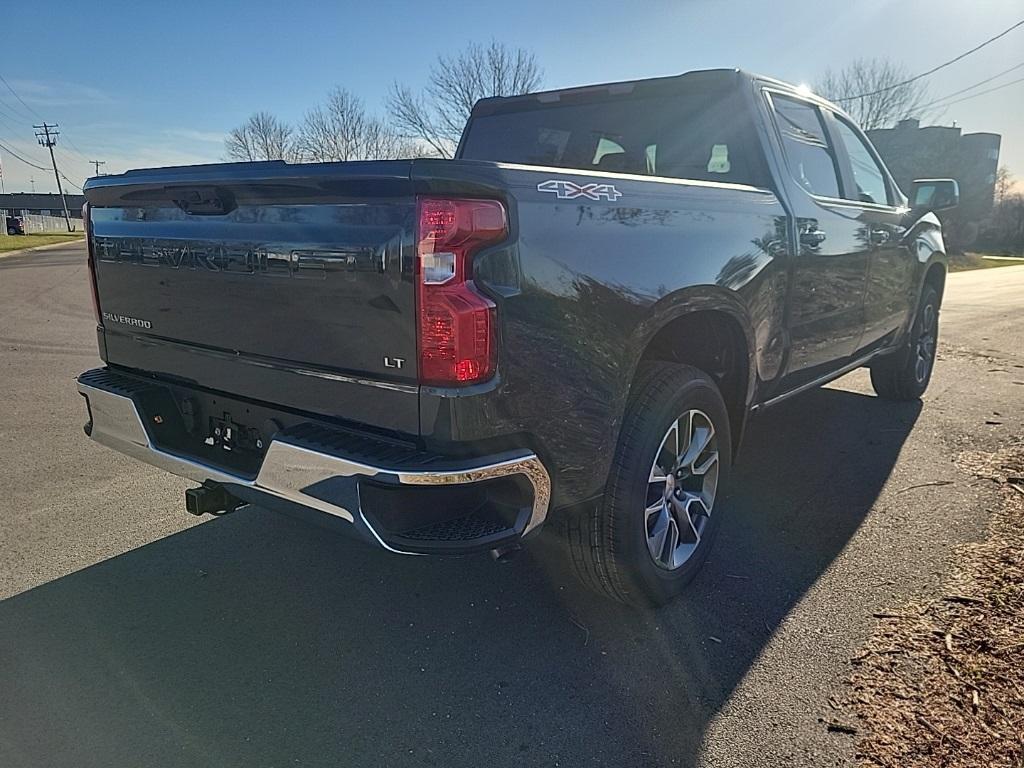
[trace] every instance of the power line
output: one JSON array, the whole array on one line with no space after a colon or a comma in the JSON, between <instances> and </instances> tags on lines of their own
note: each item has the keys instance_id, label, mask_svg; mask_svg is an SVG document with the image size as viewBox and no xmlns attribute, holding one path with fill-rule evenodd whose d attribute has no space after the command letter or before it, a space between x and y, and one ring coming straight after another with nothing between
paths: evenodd
<instances>
[{"instance_id":1,"label":"power line","mask_svg":"<svg viewBox=\"0 0 1024 768\"><path fill-rule=\"evenodd\" d=\"M41 119L41 115L37 112L27 103L23 99L13 88L7 80L0 74L0 80L17 100L34 116ZM67 136L65 131L64 139L69 146L69 150L80 156L83 162L88 162L87 158L84 152ZM5 102L0 102L1 105Z\"/></svg>"},{"instance_id":2,"label":"power line","mask_svg":"<svg viewBox=\"0 0 1024 768\"><path fill-rule=\"evenodd\" d=\"M930 107L969 91L988 83L1004 75L1024 67L1024 62L1022 62L1001 72L984 79L964 88L919 106L918 109Z\"/></svg>"},{"instance_id":3,"label":"power line","mask_svg":"<svg viewBox=\"0 0 1024 768\"><path fill-rule=\"evenodd\" d=\"M38 165L26 159L13 150L9 147L2 143L0 143L0 149L4 150L23 163L37 169L45 171L48 170L45 166Z\"/></svg>"},{"instance_id":4,"label":"power line","mask_svg":"<svg viewBox=\"0 0 1024 768\"><path fill-rule=\"evenodd\" d=\"M59 147L55 147L55 151L62 164L63 165L75 167L77 174L77 166L88 167L88 160L69 154L67 150ZM63 138L63 133L61 135Z\"/></svg>"},{"instance_id":5,"label":"power line","mask_svg":"<svg viewBox=\"0 0 1024 768\"><path fill-rule=\"evenodd\" d=\"M10 131L15 138L7 138L6 141L12 144L19 139L16 138L21 129L19 125L5 117L1 111L0 114L0 124L6 125L8 130ZM25 161L43 170L49 170L44 166L40 166L30 161ZM24 161L24 159L18 154L18 158ZM13 150L10 150L12 154L15 154Z\"/></svg>"},{"instance_id":6,"label":"power line","mask_svg":"<svg viewBox=\"0 0 1024 768\"><path fill-rule=\"evenodd\" d=\"M41 115L37 112L21 97L4 77L0 74L0 80L7 89L28 112L26 115L30 113L36 117L41 119ZM65 134L64 138L69 146L69 150L80 157L80 162L87 163L89 162L85 153ZM19 119L14 115L0 110L0 115L6 114L14 119ZM6 106L5 101L0 103Z\"/></svg>"},{"instance_id":7,"label":"power line","mask_svg":"<svg viewBox=\"0 0 1024 768\"><path fill-rule=\"evenodd\" d=\"M0 115L5 115L11 120L20 121L24 120L20 115L1 107L6 107L7 106L4 102L0 102L1 108L0 106Z\"/></svg>"},{"instance_id":8,"label":"power line","mask_svg":"<svg viewBox=\"0 0 1024 768\"><path fill-rule=\"evenodd\" d=\"M20 160L25 163L42 170L49 170L45 165L41 165L32 157L30 152L24 149L19 148L18 150L11 149L19 139L0 136L0 140L6 141L9 146L2 147ZM15 128L15 134L18 132Z\"/></svg>"},{"instance_id":9,"label":"power line","mask_svg":"<svg viewBox=\"0 0 1024 768\"><path fill-rule=\"evenodd\" d=\"M89 160L86 156L72 150L64 145L55 150L62 163L87 166ZM67 140L66 131L61 131L62 146Z\"/></svg>"},{"instance_id":10,"label":"power line","mask_svg":"<svg viewBox=\"0 0 1024 768\"><path fill-rule=\"evenodd\" d=\"M59 154L66 158L69 163L70 161L86 163L88 162L86 156L73 150L67 146L62 146L58 151ZM67 142L66 132L61 131L62 142Z\"/></svg>"},{"instance_id":11,"label":"power line","mask_svg":"<svg viewBox=\"0 0 1024 768\"><path fill-rule=\"evenodd\" d=\"M58 158L60 159L62 169L60 172L61 177L70 184L81 190L81 186L78 182L72 181L64 171L63 168L70 166L72 174L76 177L87 178L89 174L80 170L78 166L84 162L68 155L66 152L62 153L57 146L54 149Z\"/></svg>"},{"instance_id":12,"label":"power line","mask_svg":"<svg viewBox=\"0 0 1024 768\"><path fill-rule=\"evenodd\" d=\"M70 179L64 174L60 173L61 178L69 184L79 190L79 192L84 192L83 188L79 185Z\"/></svg>"},{"instance_id":13,"label":"power line","mask_svg":"<svg viewBox=\"0 0 1024 768\"><path fill-rule=\"evenodd\" d=\"M901 87L933 74L938 71L953 64L974 53L1006 35L1015 29L1024 25L1024 18L993 37L965 52L931 69L895 84L871 91L835 100L839 102L844 102L876 95Z\"/></svg>"},{"instance_id":14,"label":"power line","mask_svg":"<svg viewBox=\"0 0 1024 768\"><path fill-rule=\"evenodd\" d=\"M20 129L17 123L6 117L3 112L0 112L0 123L2 123L9 127L9 130L12 130L16 134Z\"/></svg>"},{"instance_id":15,"label":"power line","mask_svg":"<svg viewBox=\"0 0 1024 768\"><path fill-rule=\"evenodd\" d=\"M1024 82L1024 78L1019 78L997 86L948 102L937 105L943 108L999 90L1019 83Z\"/></svg>"},{"instance_id":16,"label":"power line","mask_svg":"<svg viewBox=\"0 0 1024 768\"><path fill-rule=\"evenodd\" d=\"M0 76L0 80L22 105L32 114L41 119L41 117L33 108L29 106L5 79L1 74Z\"/></svg>"},{"instance_id":17,"label":"power line","mask_svg":"<svg viewBox=\"0 0 1024 768\"><path fill-rule=\"evenodd\" d=\"M60 159L62 164L73 164L74 159L59 151L59 150L56 146L52 149L56 153L56 157ZM68 177L63 171L58 169L57 172L62 179L66 182L80 191L83 191L82 186ZM35 166L42 170L52 170L42 166Z\"/></svg>"},{"instance_id":18,"label":"power line","mask_svg":"<svg viewBox=\"0 0 1024 768\"><path fill-rule=\"evenodd\" d=\"M65 131L65 139L70 146L70 149L80 156L84 160L87 162L92 162L87 159L87 155L67 136Z\"/></svg>"},{"instance_id":19,"label":"power line","mask_svg":"<svg viewBox=\"0 0 1024 768\"><path fill-rule=\"evenodd\" d=\"M66 146L62 147L62 151L64 152L68 162L80 162L84 164L89 164L88 156L84 153L78 150L76 146L67 135L66 130L63 130L61 134L63 143L71 146ZM58 154L61 154L59 149Z\"/></svg>"}]
</instances>

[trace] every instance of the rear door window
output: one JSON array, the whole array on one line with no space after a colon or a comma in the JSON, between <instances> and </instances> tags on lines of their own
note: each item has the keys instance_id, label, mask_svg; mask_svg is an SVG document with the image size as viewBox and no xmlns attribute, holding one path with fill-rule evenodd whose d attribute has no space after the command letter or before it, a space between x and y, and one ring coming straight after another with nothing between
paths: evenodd
<instances>
[{"instance_id":1,"label":"rear door window","mask_svg":"<svg viewBox=\"0 0 1024 768\"><path fill-rule=\"evenodd\" d=\"M778 128L782 138L785 155L791 173L800 186L813 195L835 198L840 197L839 175L835 152L829 141L822 117L817 107L809 103L774 93L771 98Z\"/></svg>"}]
</instances>

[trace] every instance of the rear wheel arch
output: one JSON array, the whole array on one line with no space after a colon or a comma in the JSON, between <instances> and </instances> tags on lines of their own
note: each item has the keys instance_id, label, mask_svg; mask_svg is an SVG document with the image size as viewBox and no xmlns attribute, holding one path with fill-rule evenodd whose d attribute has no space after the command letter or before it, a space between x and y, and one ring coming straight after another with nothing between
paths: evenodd
<instances>
[{"instance_id":1,"label":"rear wheel arch","mask_svg":"<svg viewBox=\"0 0 1024 768\"><path fill-rule=\"evenodd\" d=\"M661 361L690 365L708 374L718 387L728 410L734 456L746 422L752 389L752 372L754 368L751 352L753 348L752 335L744 318L732 307L704 305L685 308L657 324L647 336L638 359L636 369L646 363Z\"/></svg>"}]
</instances>

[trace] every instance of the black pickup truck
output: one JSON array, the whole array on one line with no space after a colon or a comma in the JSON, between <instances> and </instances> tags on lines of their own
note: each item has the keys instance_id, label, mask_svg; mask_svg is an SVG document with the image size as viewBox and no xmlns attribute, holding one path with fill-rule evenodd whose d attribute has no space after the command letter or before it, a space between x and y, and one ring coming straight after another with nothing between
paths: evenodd
<instances>
[{"instance_id":1,"label":"black pickup truck","mask_svg":"<svg viewBox=\"0 0 1024 768\"><path fill-rule=\"evenodd\" d=\"M546 523L560 531L583 582L618 600L657 605L678 593L704 560L720 519L729 469L750 414L865 365L879 396L903 399L920 397L931 375L946 267L937 211L957 204L953 180L916 181L909 202L858 127L836 106L790 85L733 69L480 101L467 125L455 158L313 164L247 163L144 170L90 179L86 185L89 256L103 368L82 373L77 384L88 403L87 434L102 444L202 484L185 495L190 512L224 513L248 503L340 525L395 553L511 552Z\"/></svg>"}]
</instances>

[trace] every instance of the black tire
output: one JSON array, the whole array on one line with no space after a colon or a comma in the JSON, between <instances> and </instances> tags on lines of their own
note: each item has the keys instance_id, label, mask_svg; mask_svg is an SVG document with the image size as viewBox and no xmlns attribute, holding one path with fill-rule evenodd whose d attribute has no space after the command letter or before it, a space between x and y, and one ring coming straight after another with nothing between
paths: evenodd
<instances>
[{"instance_id":1,"label":"black tire","mask_svg":"<svg viewBox=\"0 0 1024 768\"><path fill-rule=\"evenodd\" d=\"M933 285L925 285L907 343L900 351L885 356L871 363L870 370L872 385L878 396L891 400L908 401L919 399L927 389L933 369L939 328L939 294Z\"/></svg>"},{"instance_id":2,"label":"black tire","mask_svg":"<svg viewBox=\"0 0 1024 768\"><path fill-rule=\"evenodd\" d=\"M8 235L12 235L12 236L17 234L17 232L15 228L8 228Z\"/></svg>"},{"instance_id":3,"label":"black tire","mask_svg":"<svg viewBox=\"0 0 1024 768\"><path fill-rule=\"evenodd\" d=\"M705 560L719 525L722 509L721 500L731 456L731 437L727 410L717 386L707 374L691 366L661 362L642 365L634 383L602 501L565 519L564 531L574 571L584 584L598 593L624 603L641 606L658 606L676 597L693 578ZM707 416L714 428L718 457L716 490L710 513L703 521L696 547L685 561L672 570L657 565L648 545L648 518L644 511L652 468L664 437L675 420L694 409Z\"/></svg>"}]
</instances>

